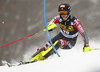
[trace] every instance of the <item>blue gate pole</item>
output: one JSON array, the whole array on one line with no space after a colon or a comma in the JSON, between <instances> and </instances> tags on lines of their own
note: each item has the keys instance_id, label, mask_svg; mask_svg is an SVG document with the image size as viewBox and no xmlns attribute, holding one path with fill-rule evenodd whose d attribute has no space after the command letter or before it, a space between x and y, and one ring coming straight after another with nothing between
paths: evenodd
<instances>
[{"instance_id":1,"label":"blue gate pole","mask_svg":"<svg viewBox=\"0 0 100 72\"><path fill-rule=\"evenodd\" d=\"M46 29L47 34L50 42L54 50L58 56L59 58L60 56L54 46L49 35L48 28L47 27L46 14L46 0L44 0L44 18Z\"/></svg>"}]
</instances>

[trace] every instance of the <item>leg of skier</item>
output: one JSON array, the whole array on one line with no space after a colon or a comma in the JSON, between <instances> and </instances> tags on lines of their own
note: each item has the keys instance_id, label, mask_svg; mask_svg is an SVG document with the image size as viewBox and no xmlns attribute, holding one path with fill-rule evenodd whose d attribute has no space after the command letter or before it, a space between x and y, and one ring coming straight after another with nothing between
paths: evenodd
<instances>
[{"instance_id":1,"label":"leg of skier","mask_svg":"<svg viewBox=\"0 0 100 72\"><path fill-rule=\"evenodd\" d=\"M54 50L52 46L51 46L47 49L45 49L45 47L42 48L38 51L32 56L31 62L44 60L54 53ZM61 46L61 42L59 41L55 41L55 43L53 44L56 50L59 50L57 49ZM46 45L47 45L47 44L46 43Z\"/></svg>"},{"instance_id":2,"label":"leg of skier","mask_svg":"<svg viewBox=\"0 0 100 72\"><path fill-rule=\"evenodd\" d=\"M58 35L56 35L53 39L52 37L52 41L56 49L56 50L60 47L63 49L70 49L74 46L76 42L76 38L73 39L64 37L60 32ZM34 62L34 59L39 58L36 60L43 60L47 58L54 53L54 51L49 41L48 41L45 46L38 51L40 52L36 52L32 57L34 58L30 60ZM42 49L42 51L40 50ZM42 56L42 57L41 58L41 56Z\"/></svg>"},{"instance_id":3,"label":"leg of skier","mask_svg":"<svg viewBox=\"0 0 100 72\"><path fill-rule=\"evenodd\" d=\"M53 38L52 39L53 45L55 46L56 50L60 47L63 49L70 49L75 45L77 38L78 37L71 39L72 38L67 38L65 37L60 33ZM38 61L44 60L54 53L53 47L51 45L49 41L48 41L45 46L38 51L33 55L31 60L28 62L24 62L26 65L26 63L30 63Z\"/></svg>"},{"instance_id":4,"label":"leg of skier","mask_svg":"<svg viewBox=\"0 0 100 72\"><path fill-rule=\"evenodd\" d=\"M44 47L39 50L33 55L31 60L26 62L27 61L21 61L19 65L31 63L38 61L44 60L48 58L48 57L54 53L54 50L52 46L51 46L52 45L48 43L50 42L47 42L47 43ZM59 41L55 41L55 43L53 44L56 50L61 46L61 42ZM50 46L47 46L48 48L45 49L45 46L49 44Z\"/></svg>"},{"instance_id":5,"label":"leg of skier","mask_svg":"<svg viewBox=\"0 0 100 72\"><path fill-rule=\"evenodd\" d=\"M54 53L54 51L49 41L46 43L46 45L33 55L31 61L35 62L33 61L35 60L33 59L38 58L41 56L42 53L45 58L44 59L48 58L50 55ZM56 50L61 46L61 42L58 40L62 38L62 34L60 33L58 34L53 38L52 39L53 45L55 46ZM41 51L41 49L42 49L42 50ZM39 60L40 59L38 59L38 60Z\"/></svg>"}]
</instances>

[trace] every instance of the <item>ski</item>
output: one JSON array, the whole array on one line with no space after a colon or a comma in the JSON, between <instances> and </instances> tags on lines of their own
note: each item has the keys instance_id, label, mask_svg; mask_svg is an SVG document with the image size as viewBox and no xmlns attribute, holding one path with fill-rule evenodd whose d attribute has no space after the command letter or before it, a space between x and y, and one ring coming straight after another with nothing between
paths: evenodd
<instances>
[{"instance_id":1,"label":"ski","mask_svg":"<svg viewBox=\"0 0 100 72\"><path fill-rule=\"evenodd\" d=\"M20 61L20 63L18 64L11 64L7 62L6 65L9 67L11 67L23 65L35 62L37 61L30 61L32 62L28 61L27 62L23 61Z\"/></svg>"},{"instance_id":2,"label":"ski","mask_svg":"<svg viewBox=\"0 0 100 72\"><path fill-rule=\"evenodd\" d=\"M9 63L5 64L9 67L12 67L17 65L13 65Z\"/></svg>"}]
</instances>

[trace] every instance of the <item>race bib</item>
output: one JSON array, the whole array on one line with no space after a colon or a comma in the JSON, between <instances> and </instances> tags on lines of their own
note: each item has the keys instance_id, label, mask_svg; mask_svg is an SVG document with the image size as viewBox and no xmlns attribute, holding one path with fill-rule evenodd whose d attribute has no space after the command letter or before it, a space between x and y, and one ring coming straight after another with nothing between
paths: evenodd
<instances>
[{"instance_id":1,"label":"race bib","mask_svg":"<svg viewBox=\"0 0 100 72\"><path fill-rule=\"evenodd\" d=\"M62 30L62 31L65 35L69 35L69 32L65 30Z\"/></svg>"}]
</instances>

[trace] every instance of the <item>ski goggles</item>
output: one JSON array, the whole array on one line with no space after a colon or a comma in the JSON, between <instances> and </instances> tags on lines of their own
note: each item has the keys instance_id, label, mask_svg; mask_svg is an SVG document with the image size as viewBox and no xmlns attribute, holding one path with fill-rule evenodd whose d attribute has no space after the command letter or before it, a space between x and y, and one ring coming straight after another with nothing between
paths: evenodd
<instances>
[{"instance_id":1,"label":"ski goggles","mask_svg":"<svg viewBox=\"0 0 100 72\"><path fill-rule=\"evenodd\" d=\"M68 14L68 11L59 11L59 14L62 14L60 15L64 14L64 15Z\"/></svg>"}]
</instances>

